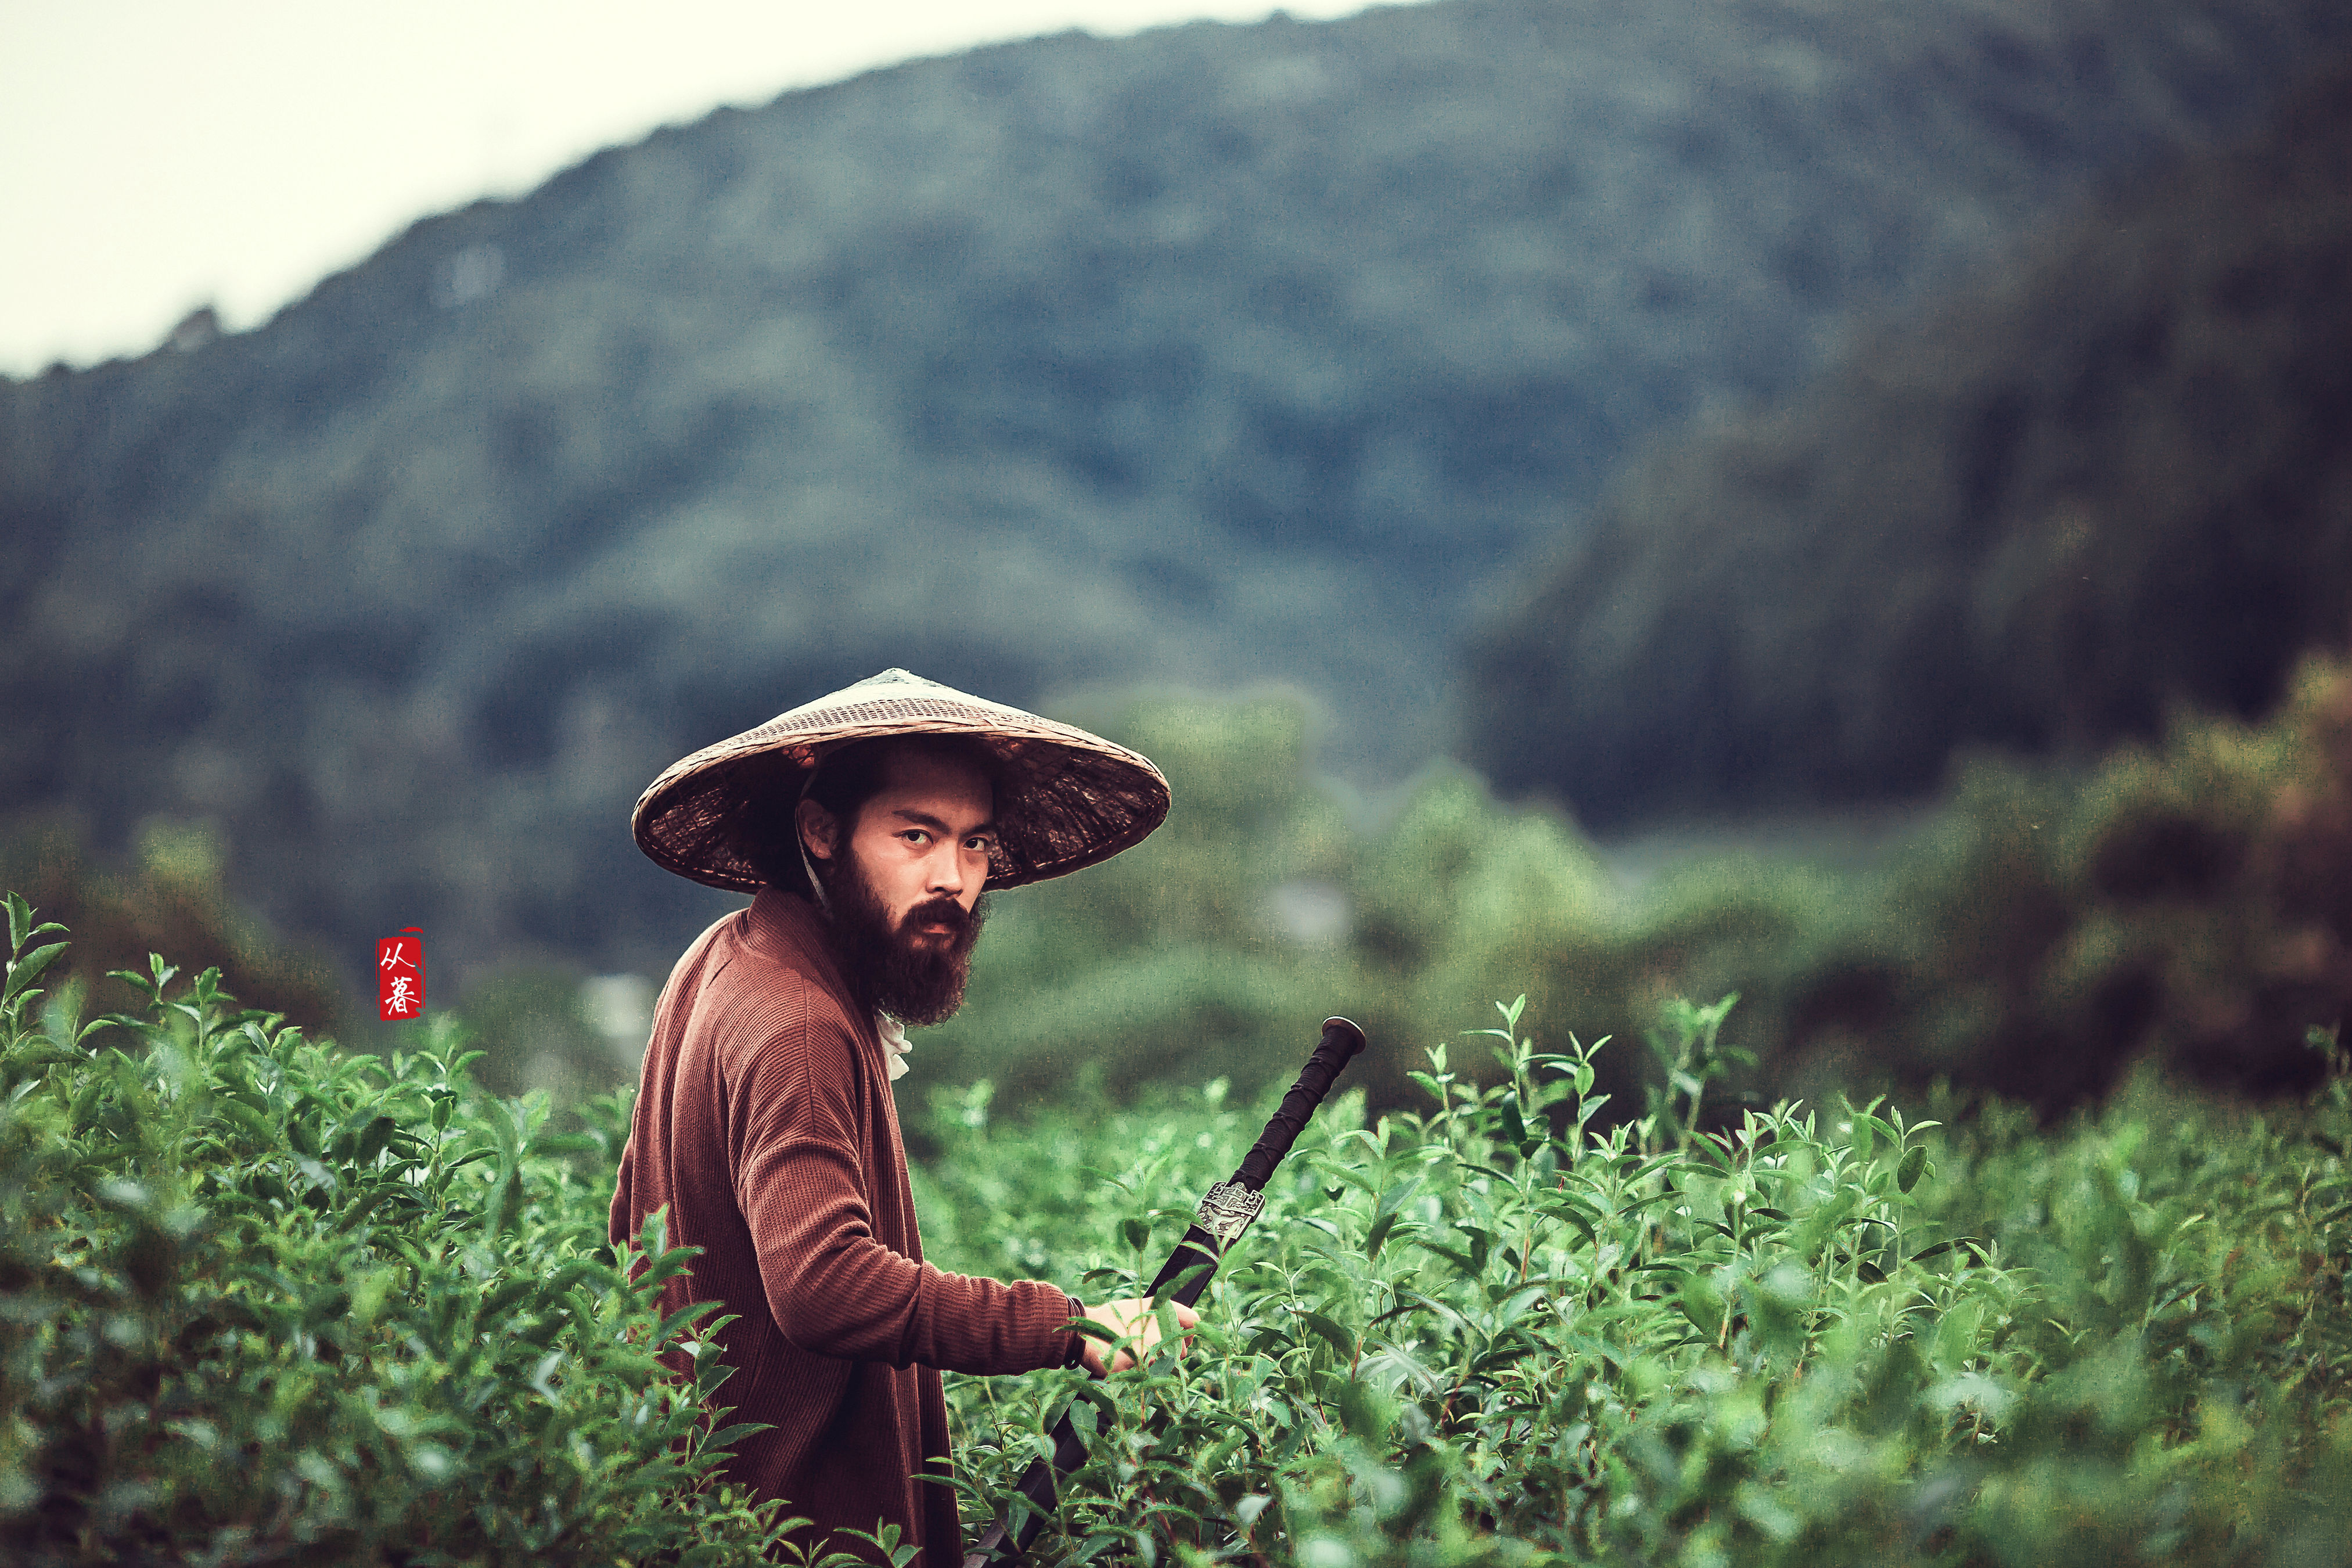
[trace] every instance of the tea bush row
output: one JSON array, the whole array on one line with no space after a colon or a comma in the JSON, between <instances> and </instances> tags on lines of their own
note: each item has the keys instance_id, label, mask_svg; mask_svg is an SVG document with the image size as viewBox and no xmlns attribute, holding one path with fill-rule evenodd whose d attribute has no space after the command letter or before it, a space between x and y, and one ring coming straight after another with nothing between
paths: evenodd
<instances>
[{"instance_id":1,"label":"tea bush row","mask_svg":"<svg viewBox=\"0 0 2352 1568\"><path fill-rule=\"evenodd\" d=\"M61 953L64 934L9 895L11 960L0 1018L0 1559L28 1565L100 1563L456 1564L491 1562L757 1563L770 1522L709 1476L730 1435L699 1426L695 1391L663 1380L654 1352L691 1328L651 1310L658 1282L688 1261L648 1230L649 1268L632 1285L604 1245L614 1131L554 1135L539 1103L474 1097L455 1031L441 1021L417 1048L378 1059L310 1041L274 1016L237 1011L212 969L180 985L163 961L121 977L149 998L144 1013L37 1025L40 973ZM713 1389L722 1371L698 1349L698 1385Z\"/></svg>"},{"instance_id":2,"label":"tea bush row","mask_svg":"<svg viewBox=\"0 0 2352 1568\"><path fill-rule=\"evenodd\" d=\"M1191 1352L1097 1384L1065 1373L951 1383L959 1479L973 1526L996 1510L1066 1404L1093 1439L1037 1559L1305 1564L2340 1563L2352 1530L2352 1308L2346 1297L2352 1098L2339 1071L2311 1106L2269 1121L2212 1108L2122 1106L2053 1140L1997 1109L1960 1134L1884 1107L1783 1108L1708 1132L1705 1097L1727 1060L1726 1005L1673 1007L1654 1043L1667 1092L1605 1132L1592 1047L1540 1048L1518 1007L1467 1046L1498 1054L1484 1085L1463 1072L1462 1044L1430 1051L1423 1110L1366 1121L1361 1096L1341 1097L1308 1130L1211 1294ZM782 1526L712 1474L732 1434L694 1420L722 1372L698 1349L698 1388L666 1382L652 1352L695 1326L658 1322L603 1243L624 1099L589 1106L584 1133L551 1132L542 1102L480 1097L446 1023L387 1058L342 1054L232 1006L216 976L137 975L150 1006L86 1025L37 1001L59 937L14 900L0 1076L0 1552L12 1562L754 1563ZM1158 1266L1204 1185L1229 1172L1267 1110L1227 1093L1063 1108L1005 1122L983 1084L933 1091L919 1188L930 1254L944 1266L1053 1279L1093 1300L1129 1292ZM656 1275L686 1261L649 1235Z\"/></svg>"},{"instance_id":3,"label":"tea bush row","mask_svg":"<svg viewBox=\"0 0 2352 1568\"><path fill-rule=\"evenodd\" d=\"M1996 1109L1962 1134L1883 1106L1750 1113L1722 1135L1690 1130L1716 1066L1724 1009L1675 1006L1655 1042L1675 1091L1598 1137L1591 1049L1538 1050L1514 1008L1492 1032L1500 1081L1469 1084L1443 1047L1430 1053L1425 1110L1363 1122L1361 1096L1329 1105L1277 1176L1265 1213L1221 1272L1190 1354L1096 1386L1052 1374L1018 1384L952 1379L963 1479L978 1512L998 1509L1064 1402L1097 1432L1045 1560L1349 1564L2333 1563L2352 1560L2352 1194L2345 1158L2352 1100L2340 1070L2316 1102L2279 1124L2187 1101L2121 1107L2054 1140ZM1159 1264L1198 1192L1230 1171L1265 1113L1206 1098L1054 1112L1007 1129L991 1121L986 1086L936 1095L923 1202L931 1250L947 1267L1045 1276L1097 1297L1126 1294Z\"/></svg>"}]
</instances>

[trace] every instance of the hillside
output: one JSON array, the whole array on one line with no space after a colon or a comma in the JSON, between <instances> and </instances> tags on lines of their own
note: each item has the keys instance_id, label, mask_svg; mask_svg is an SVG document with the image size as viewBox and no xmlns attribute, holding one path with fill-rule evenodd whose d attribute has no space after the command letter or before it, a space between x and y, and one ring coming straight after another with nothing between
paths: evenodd
<instances>
[{"instance_id":1,"label":"hillside","mask_svg":"<svg viewBox=\"0 0 2352 1568\"><path fill-rule=\"evenodd\" d=\"M2149 739L2183 706L2252 717L2276 701L2299 653L2352 634L2352 67L2320 77L2244 145L2193 156L2096 204L1932 306L1860 334L1813 384L1771 407L1655 448L1565 534L1561 557L1483 643L1467 726L1471 753L1505 787L1549 791L1600 827L1649 817L1925 795L1941 783L1955 750L1977 745L2082 760L2126 739Z\"/></svg>"},{"instance_id":2,"label":"hillside","mask_svg":"<svg viewBox=\"0 0 2352 1568\"><path fill-rule=\"evenodd\" d=\"M1184 26L1110 43L1075 33L876 73L599 153L525 198L430 218L252 333L208 339L199 324L147 357L0 385L0 816L71 812L105 850L152 814L215 822L231 843L230 881L280 925L340 945L421 921L459 967L530 947L655 970L714 900L644 866L625 840L628 803L672 755L887 663L1024 702L1088 686L1288 680L1332 715L1325 763L1360 778L1393 777L1447 743L1455 631L1645 434L1799 384L1849 313L1947 279L2096 178L2238 131L2311 54L2352 37L2333 0L1953 0L1890 11L1864 0L1455 0L1318 26Z\"/></svg>"}]
</instances>

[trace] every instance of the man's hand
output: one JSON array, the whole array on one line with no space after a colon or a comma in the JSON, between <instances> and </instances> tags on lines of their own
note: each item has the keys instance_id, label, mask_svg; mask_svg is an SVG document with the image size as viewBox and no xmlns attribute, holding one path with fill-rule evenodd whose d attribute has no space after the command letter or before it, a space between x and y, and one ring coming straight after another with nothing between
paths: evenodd
<instances>
[{"instance_id":1,"label":"man's hand","mask_svg":"<svg viewBox=\"0 0 2352 1568\"><path fill-rule=\"evenodd\" d=\"M1119 1337L1134 1339L1133 1351L1145 1351L1160 1338L1160 1323L1147 1297L1087 1307L1086 1316ZM1114 1352L1111 1347L1089 1336L1082 1336L1084 1365L1095 1376L1124 1371L1137 1363L1129 1348ZM1191 1307L1171 1302L1179 1328L1189 1331L1197 1324L1197 1313ZM1105 1356L1114 1357L1106 1365Z\"/></svg>"}]
</instances>

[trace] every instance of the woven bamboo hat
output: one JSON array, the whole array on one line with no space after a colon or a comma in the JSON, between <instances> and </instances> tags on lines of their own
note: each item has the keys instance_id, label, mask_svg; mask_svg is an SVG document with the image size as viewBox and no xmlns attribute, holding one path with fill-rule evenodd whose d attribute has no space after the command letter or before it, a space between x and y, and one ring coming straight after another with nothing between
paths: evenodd
<instances>
[{"instance_id":1,"label":"woven bamboo hat","mask_svg":"<svg viewBox=\"0 0 2352 1568\"><path fill-rule=\"evenodd\" d=\"M992 888L1016 886L1066 874L1107 858L1145 838L1164 819L1171 800L1165 779L1149 759L1086 731L892 668L781 714L761 725L698 751L667 768L642 795L632 816L633 837L648 857L673 872L709 885L740 891L755 891L762 883L744 848L780 814L790 814L824 754L856 742L899 735L955 734L976 736L992 752L1001 768L997 795L997 836L987 884Z\"/></svg>"}]
</instances>

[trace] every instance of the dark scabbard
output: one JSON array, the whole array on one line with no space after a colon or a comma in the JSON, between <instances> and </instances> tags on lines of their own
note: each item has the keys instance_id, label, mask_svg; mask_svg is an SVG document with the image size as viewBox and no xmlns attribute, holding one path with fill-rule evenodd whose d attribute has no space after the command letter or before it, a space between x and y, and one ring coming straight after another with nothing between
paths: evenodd
<instances>
[{"instance_id":1,"label":"dark scabbard","mask_svg":"<svg viewBox=\"0 0 2352 1568\"><path fill-rule=\"evenodd\" d=\"M1326 1019L1318 1046L1231 1180L1213 1186L1201 1203L1196 1219L1153 1280L1148 1294L1190 1306L1203 1293L1222 1257L1261 1211L1263 1190L1343 1068L1368 1043L1361 1028L1343 1017ZM1053 1461L1034 1460L1016 1489L1032 1505L1018 1531L1008 1531L1003 1520L992 1524L964 1560L963 1568L1002 1568L1021 1560L1057 1505L1056 1479L1086 1458L1086 1445L1066 1411L1053 1427Z\"/></svg>"}]
</instances>

